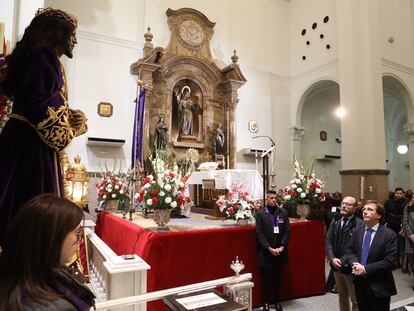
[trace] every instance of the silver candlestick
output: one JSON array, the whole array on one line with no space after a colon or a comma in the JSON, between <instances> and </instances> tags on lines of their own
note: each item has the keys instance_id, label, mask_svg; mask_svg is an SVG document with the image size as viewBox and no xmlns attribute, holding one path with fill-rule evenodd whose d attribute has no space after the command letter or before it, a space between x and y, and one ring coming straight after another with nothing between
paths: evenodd
<instances>
[{"instance_id":1,"label":"silver candlestick","mask_svg":"<svg viewBox=\"0 0 414 311\"><path fill-rule=\"evenodd\" d=\"M238 260L238 256L236 256L236 261L232 261L232 265L231 263L230 268L235 272L235 276L238 277L239 277L240 273L245 267L245 266L242 261L240 261Z\"/></svg>"}]
</instances>

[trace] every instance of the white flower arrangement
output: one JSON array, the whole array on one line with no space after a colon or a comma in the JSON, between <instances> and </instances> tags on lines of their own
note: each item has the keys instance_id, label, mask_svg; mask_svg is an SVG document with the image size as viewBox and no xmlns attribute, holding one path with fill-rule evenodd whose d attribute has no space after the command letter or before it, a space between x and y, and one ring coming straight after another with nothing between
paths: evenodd
<instances>
[{"instance_id":1,"label":"white flower arrangement","mask_svg":"<svg viewBox=\"0 0 414 311\"><path fill-rule=\"evenodd\" d=\"M299 204L308 204L324 200L324 196L323 189L325 183L325 179L320 179L316 178L313 169L313 165L307 172L294 155L294 166L295 176L290 180L289 185L285 187L284 192L286 193L283 199L287 202Z\"/></svg>"}]
</instances>

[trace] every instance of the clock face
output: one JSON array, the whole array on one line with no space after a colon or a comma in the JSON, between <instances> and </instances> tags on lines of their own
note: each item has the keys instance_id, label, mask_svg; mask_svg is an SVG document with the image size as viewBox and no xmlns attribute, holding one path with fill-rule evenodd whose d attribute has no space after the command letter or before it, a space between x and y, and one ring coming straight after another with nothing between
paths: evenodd
<instances>
[{"instance_id":1,"label":"clock face","mask_svg":"<svg viewBox=\"0 0 414 311\"><path fill-rule=\"evenodd\" d=\"M204 39L204 33L202 28L200 24L194 21L190 20L185 20L187 21L182 22L179 28L179 36L182 41L186 44L192 47L197 47L201 45Z\"/></svg>"}]
</instances>

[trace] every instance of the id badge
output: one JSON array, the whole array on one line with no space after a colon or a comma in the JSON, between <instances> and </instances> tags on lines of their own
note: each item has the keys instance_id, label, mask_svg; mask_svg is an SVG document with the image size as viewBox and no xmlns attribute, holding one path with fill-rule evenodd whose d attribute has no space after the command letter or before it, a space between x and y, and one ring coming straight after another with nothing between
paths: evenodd
<instances>
[{"instance_id":1,"label":"id badge","mask_svg":"<svg viewBox=\"0 0 414 311\"><path fill-rule=\"evenodd\" d=\"M278 226L274 226L274 234L279 234L279 227Z\"/></svg>"},{"instance_id":2,"label":"id badge","mask_svg":"<svg viewBox=\"0 0 414 311\"><path fill-rule=\"evenodd\" d=\"M337 211L337 207L335 206L334 206L330 209L332 210L330 211L335 213Z\"/></svg>"}]
</instances>

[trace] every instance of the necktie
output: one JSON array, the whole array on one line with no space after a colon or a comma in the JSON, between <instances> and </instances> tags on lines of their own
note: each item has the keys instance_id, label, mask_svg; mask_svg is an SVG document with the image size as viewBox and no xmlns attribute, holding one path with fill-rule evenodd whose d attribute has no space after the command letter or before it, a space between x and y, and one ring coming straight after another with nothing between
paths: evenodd
<instances>
[{"instance_id":1,"label":"necktie","mask_svg":"<svg viewBox=\"0 0 414 311\"><path fill-rule=\"evenodd\" d=\"M342 228L341 229L343 233L346 226L349 219L346 217L343 218L343 223Z\"/></svg>"},{"instance_id":2,"label":"necktie","mask_svg":"<svg viewBox=\"0 0 414 311\"><path fill-rule=\"evenodd\" d=\"M371 237L373 230L370 228L366 230L365 236L363 240L361 256L361 263L362 265L366 265L370 247Z\"/></svg>"}]
</instances>

